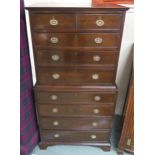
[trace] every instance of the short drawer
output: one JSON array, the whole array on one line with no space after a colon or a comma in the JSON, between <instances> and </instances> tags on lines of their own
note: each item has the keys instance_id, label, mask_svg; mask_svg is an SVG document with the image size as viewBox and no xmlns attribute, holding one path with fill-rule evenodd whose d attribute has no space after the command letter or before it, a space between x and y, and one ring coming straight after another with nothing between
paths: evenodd
<instances>
[{"instance_id":1,"label":"short drawer","mask_svg":"<svg viewBox=\"0 0 155 155\"><path fill-rule=\"evenodd\" d=\"M106 129L110 129L112 125L112 117L108 117L94 118L95 117L87 118L83 117L83 118L76 117L74 118L70 117L66 118L62 117L40 117L40 127L43 129L63 129L67 130L71 129L76 130L87 130L102 129L100 130Z\"/></svg>"},{"instance_id":2,"label":"short drawer","mask_svg":"<svg viewBox=\"0 0 155 155\"><path fill-rule=\"evenodd\" d=\"M57 83L73 84L86 83L90 84L95 83L93 84L100 83L114 83L115 81L115 70L113 69L97 69L99 68L93 69L89 69L69 68L58 68L40 67L38 70L38 83L41 84L59 84Z\"/></svg>"},{"instance_id":3,"label":"short drawer","mask_svg":"<svg viewBox=\"0 0 155 155\"><path fill-rule=\"evenodd\" d=\"M116 104L112 104L96 105L76 105L64 104L58 105L60 104L55 105L51 104L38 104L38 111L40 116L72 116L70 117L77 116L113 116L114 112L114 106Z\"/></svg>"},{"instance_id":4,"label":"short drawer","mask_svg":"<svg viewBox=\"0 0 155 155\"><path fill-rule=\"evenodd\" d=\"M64 31L75 31L76 25L76 18L74 14L48 14L50 13L39 14L39 13L37 14L33 13L35 14L31 14L30 18L31 24L32 29L40 29L45 31L49 30L54 32L59 31L59 32Z\"/></svg>"},{"instance_id":5,"label":"short drawer","mask_svg":"<svg viewBox=\"0 0 155 155\"><path fill-rule=\"evenodd\" d=\"M37 60L37 64L40 66L55 66L53 65L60 66L68 66L75 65L79 66L94 65L115 65L117 64L118 56L118 52L116 51L94 51L96 50L90 51L83 51L65 50L38 50L37 52L36 50Z\"/></svg>"},{"instance_id":6,"label":"short drawer","mask_svg":"<svg viewBox=\"0 0 155 155\"><path fill-rule=\"evenodd\" d=\"M112 14L106 13L108 14L82 14L78 15L78 29L83 30L119 30L121 29L122 21L122 14Z\"/></svg>"},{"instance_id":7,"label":"short drawer","mask_svg":"<svg viewBox=\"0 0 155 155\"><path fill-rule=\"evenodd\" d=\"M117 94L116 92L110 92L112 93L104 92L86 92L59 92L55 91L53 92L47 91L49 92L43 91L35 91L35 98L38 103L43 103L60 104L68 103L73 104L96 104L111 103L115 103L116 98Z\"/></svg>"},{"instance_id":8,"label":"short drawer","mask_svg":"<svg viewBox=\"0 0 155 155\"><path fill-rule=\"evenodd\" d=\"M41 130L41 140L44 141L61 142L81 142L79 141L84 142L109 142L109 139L111 135L109 131L77 131L79 132L73 131L65 131L49 130Z\"/></svg>"},{"instance_id":9,"label":"short drawer","mask_svg":"<svg viewBox=\"0 0 155 155\"><path fill-rule=\"evenodd\" d=\"M120 43L120 34L118 33L76 33L78 34L72 33L34 33L34 40L35 46L40 47L44 46L49 47L71 47L69 46L76 47L93 47L118 48Z\"/></svg>"}]
</instances>

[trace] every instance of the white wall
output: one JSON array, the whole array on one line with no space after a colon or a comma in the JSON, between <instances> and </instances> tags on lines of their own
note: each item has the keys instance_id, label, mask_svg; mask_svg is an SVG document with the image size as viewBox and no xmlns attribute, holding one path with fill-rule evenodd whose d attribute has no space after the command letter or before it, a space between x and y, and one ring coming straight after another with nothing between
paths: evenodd
<instances>
[{"instance_id":1,"label":"white wall","mask_svg":"<svg viewBox=\"0 0 155 155\"><path fill-rule=\"evenodd\" d=\"M123 109L124 104L126 95L130 73L133 59L133 51L134 33L134 11L135 10L131 9L126 13L125 25L124 26L124 30L123 34L122 43L119 60L117 74L116 79L116 83L118 87L119 91L118 90L118 95L116 107L116 114L121 114Z\"/></svg>"},{"instance_id":2,"label":"white wall","mask_svg":"<svg viewBox=\"0 0 155 155\"><path fill-rule=\"evenodd\" d=\"M121 115L124 104L128 84L132 61L132 56L133 54L132 49L134 38L134 33L133 35L134 27L134 13L133 9L131 9L127 12L126 16L124 29L122 43L120 54L116 79L116 83L118 87L119 91L117 101L116 109L115 113ZM36 79L34 65L33 55L32 48L30 32L29 25L28 13L26 10L27 27L29 42L30 53L32 69L33 78L33 82L35 85ZM27 6L36 2L48 2L51 0L25 0L25 6ZM56 1L67 1L65 2L72 1L73 0L53 0ZM77 0L78 1L85 2L89 0Z\"/></svg>"},{"instance_id":3,"label":"white wall","mask_svg":"<svg viewBox=\"0 0 155 155\"><path fill-rule=\"evenodd\" d=\"M91 0L24 0L25 2L25 6L26 6L37 3L44 2L52 2L56 3L54 2L59 3L60 1L60 3L64 2L62 3L69 3L67 4L74 3L91 3Z\"/></svg>"}]
</instances>

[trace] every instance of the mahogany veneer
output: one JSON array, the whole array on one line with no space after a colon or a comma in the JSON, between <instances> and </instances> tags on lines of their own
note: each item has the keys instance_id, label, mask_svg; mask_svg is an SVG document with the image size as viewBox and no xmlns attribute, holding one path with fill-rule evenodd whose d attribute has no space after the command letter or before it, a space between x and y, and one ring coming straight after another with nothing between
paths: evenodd
<instances>
[{"instance_id":1,"label":"mahogany veneer","mask_svg":"<svg viewBox=\"0 0 155 155\"><path fill-rule=\"evenodd\" d=\"M37 80L36 86L34 87L36 107L41 139L40 148L44 149L50 145L62 144L83 145L97 146L102 148L106 151L110 151L111 144L110 143L111 133L117 95L117 88L115 84L115 80L122 35L125 15L125 13L128 8L116 5L101 5L93 4L90 6L86 6L80 7L76 6L70 7L58 7L54 6L48 7L26 7L29 11L30 23L33 47L34 56Z\"/></svg>"},{"instance_id":2,"label":"mahogany veneer","mask_svg":"<svg viewBox=\"0 0 155 155\"><path fill-rule=\"evenodd\" d=\"M118 54L120 54L116 51L111 51L105 50L107 51L99 50L89 50L91 51L85 50L78 50L80 51L74 50L38 50L36 54L37 56L37 64L38 66L55 67L53 66L69 67L70 65L75 66L91 66L102 67L108 65L113 67L117 65ZM60 60L54 61L53 58L56 54ZM93 61L97 59L98 58L100 59L97 61Z\"/></svg>"}]
</instances>

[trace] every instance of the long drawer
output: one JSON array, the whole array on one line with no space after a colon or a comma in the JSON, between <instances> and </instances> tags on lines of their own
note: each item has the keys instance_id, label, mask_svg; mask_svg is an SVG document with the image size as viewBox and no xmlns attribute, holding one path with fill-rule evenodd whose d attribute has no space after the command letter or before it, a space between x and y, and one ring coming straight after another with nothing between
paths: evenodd
<instances>
[{"instance_id":1,"label":"long drawer","mask_svg":"<svg viewBox=\"0 0 155 155\"><path fill-rule=\"evenodd\" d=\"M61 104L67 103L74 104L98 104L111 103L115 103L116 98L117 94L116 92L87 92L89 91L83 92L65 92L52 91L51 90L47 91L37 91L36 89L35 94L36 102L41 103Z\"/></svg>"},{"instance_id":2,"label":"long drawer","mask_svg":"<svg viewBox=\"0 0 155 155\"><path fill-rule=\"evenodd\" d=\"M38 83L41 84L53 84L53 85L62 83L65 84L76 84L85 83L90 84L95 83L93 84L102 83L100 84L107 83L114 83L115 81L115 71L113 68L109 69L95 68L96 69L90 68L60 68L40 67L38 70Z\"/></svg>"},{"instance_id":3,"label":"long drawer","mask_svg":"<svg viewBox=\"0 0 155 155\"><path fill-rule=\"evenodd\" d=\"M34 32L33 34L34 42L36 47L86 47L106 48L118 48L120 44L120 34L118 33L47 33L43 32L37 33Z\"/></svg>"},{"instance_id":4,"label":"long drawer","mask_svg":"<svg viewBox=\"0 0 155 155\"><path fill-rule=\"evenodd\" d=\"M60 104L55 105L51 104L38 104L38 112L40 116L72 116L70 117L79 116L86 116L84 117L93 116L113 116L114 112L115 104L111 104L95 105L76 105L64 104L58 105Z\"/></svg>"},{"instance_id":5,"label":"long drawer","mask_svg":"<svg viewBox=\"0 0 155 155\"><path fill-rule=\"evenodd\" d=\"M93 50L89 51L83 51L65 50L57 50L51 49L53 50L37 50L36 53L37 65L42 66L66 66L68 67L73 65L82 66L89 66L96 65L94 66L105 65L117 65L118 56L118 52L116 51L97 51Z\"/></svg>"},{"instance_id":6,"label":"long drawer","mask_svg":"<svg viewBox=\"0 0 155 155\"><path fill-rule=\"evenodd\" d=\"M77 130L96 130L110 129L112 125L112 117L102 117L97 118L93 117L89 118L82 117L84 118L74 117L76 118L68 117L69 118L61 117L40 117L40 127L43 129L55 129L72 130L70 129Z\"/></svg>"},{"instance_id":7,"label":"long drawer","mask_svg":"<svg viewBox=\"0 0 155 155\"><path fill-rule=\"evenodd\" d=\"M98 141L105 142L109 142L109 139L111 135L109 131L108 130L98 131L77 131L79 132L73 131L65 131L49 130L41 130L41 140L44 141L61 142L91 142L91 141L94 142L100 142Z\"/></svg>"}]
</instances>

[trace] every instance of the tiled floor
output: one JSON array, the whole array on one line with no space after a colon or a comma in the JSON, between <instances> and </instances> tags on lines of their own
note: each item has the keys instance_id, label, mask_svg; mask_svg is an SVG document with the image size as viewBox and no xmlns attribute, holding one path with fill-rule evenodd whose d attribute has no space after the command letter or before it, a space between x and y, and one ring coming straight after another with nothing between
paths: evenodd
<instances>
[{"instance_id":1,"label":"tiled floor","mask_svg":"<svg viewBox=\"0 0 155 155\"><path fill-rule=\"evenodd\" d=\"M114 126L114 130L112 138L112 148L110 152L105 152L101 149L96 147L82 146L63 146L65 145L53 146L49 147L45 150L40 150L38 146L36 146L36 147L30 155L117 155L117 146L120 133L121 124L120 121L120 117L118 116L115 117ZM123 154L125 155L129 155L131 154L125 153Z\"/></svg>"}]
</instances>

